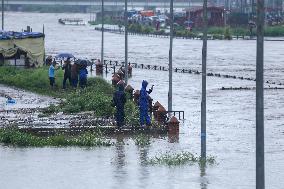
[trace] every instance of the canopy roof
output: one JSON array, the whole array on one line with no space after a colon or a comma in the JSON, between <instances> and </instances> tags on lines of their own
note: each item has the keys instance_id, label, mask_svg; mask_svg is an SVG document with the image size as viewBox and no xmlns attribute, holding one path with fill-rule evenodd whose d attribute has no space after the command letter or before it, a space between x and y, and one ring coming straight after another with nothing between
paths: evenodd
<instances>
[{"instance_id":1,"label":"canopy roof","mask_svg":"<svg viewBox=\"0 0 284 189\"><path fill-rule=\"evenodd\" d=\"M44 36L44 34L39 32L22 32L6 31L0 31L0 40L3 40L18 39L35 38L45 37Z\"/></svg>"}]
</instances>

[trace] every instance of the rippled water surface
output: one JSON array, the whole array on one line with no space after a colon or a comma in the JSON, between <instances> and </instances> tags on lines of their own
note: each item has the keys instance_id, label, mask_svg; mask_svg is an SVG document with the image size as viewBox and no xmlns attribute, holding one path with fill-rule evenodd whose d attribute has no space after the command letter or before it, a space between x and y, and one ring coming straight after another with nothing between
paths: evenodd
<instances>
[{"instance_id":1,"label":"rippled water surface","mask_svg":"<svg viewBox=\"0 0 284 189\"><path fill-rule=\"evenodd\" d=\"M178 143L170 143L167 138L153 139L151 146L144 148L136 147L132 139L119 137L115 146L108 148L17 148L0 146L0 188L115 188L166 188L249 189L255 187L255 90L237 91L220 91L221 87L254 87L256 82L231 79L208 77L207 92L208 107L207 134L207 146L208 154L215 156L218 164L201 171L198 165L177 167L149 166L143 164L145 159L167 151L174 152L188 151L200 154L200 119L201 75L179 74L174 74L174 110L185 110L187 120L182 124ZM20 30L28 25L32 27L34 31L41 31L43 23L45 25L47 54L55 54L59 52L70 52L79 57L93 58L100 56L100 33L87 26L64 26L57 23L58 18L67 17L81 17L87 20L90 16L86 14L51 14L29 13L10 13L6 15L6 29L13 30ZM266 186L270 189L276 189L283 188L284 152L284 90L265 90L265 140L266 162ZM255 77L255 41L208 41L208 72ZM137 36L129 36L129 61L133 62L167 66L169 39L152 38ZM174 44L174 67L183 67L201 70L201 53L202 41L175 39ZM267 42L265 44L265 79L273 81L277 83L284 82L284 42ZM139 70L134 69L134 76L129 83L138 89L143 78L155 85L152 97L167 106L168 79L167 72ZM124 60L124 40L123 35L105 33L105 56L109 59Z\"/></svg>"}]
</instances>

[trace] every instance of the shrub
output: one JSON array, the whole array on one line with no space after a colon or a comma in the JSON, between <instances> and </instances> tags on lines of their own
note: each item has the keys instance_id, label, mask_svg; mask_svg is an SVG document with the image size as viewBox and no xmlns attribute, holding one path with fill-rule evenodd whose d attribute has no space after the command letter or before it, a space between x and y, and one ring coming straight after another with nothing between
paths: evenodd
<instances>
[{"instance_id":1,"label":"shrub","mask_svg":"<svg viewBox=\"0 0 284 189\"><path fill-rule=\"evenodd\" d=\"M138 135L133 138L135 143L135 145L140 146L146 146L151 144L151 141L149 136L144 134L140 134Z\"/></svg>"},{"instance_id":2,"label":"shrub","mask_svg":"<svg viewBox=\"0 0 284 189\"><path fill-rule=\"evenodd\" d=\"M170 166L179 166L189 164L193 164L197 163L202 166L204 166L207 164L212 165L216 163L216 161L214 157L210 156L207 157L206 160L202 159L201 157L197 157L192 154L193 153L187 152L182 152L180 153L173 153L175 154L168 153L157 156L148 160L147 163L151 165L156 165L158 164Z\"/></svg>"},{"instance_id":3,"label":"shrub","mask_svg":"<svg viewBox=\"0 0 284 189\"><path fill-rule=\"evenodd\" d=\"M139 120L139 110L138 106L135 105L133 101L127 101L127 103L125 105L125 118L126 124L131 124L133 126L138 126L140 125Z\"/></svg>"},{"instance_id":4,"label":"shrub","mask_svg":"<svg viewBox=\"0 0 284 189\"><path fill-rule=\"evenodd\" d=\"M230 33L230 28L228 27L226 27L224 33L224 39L229 40L233 39L232 38L231 31Z\"/></svg>"},{"instance_id":5,"label":"shrub","mask_svg":"<svg viewBox=\"0 0 284 189\"><path fill-rule=\"evenodd\" d=\"M0 143L2 143L8 145L27 147L30 146L36 147L49 146L108 146L112 145L111 141L103 137L101 133L99 132L93 132L95 133L87 132L77 136L68 136L63 134L59 134L54 136L46 137L41 137L37 136L27 133L19 131L17 128L6 128L4 129L0 129Z\"/></svg>"}]
</instances>

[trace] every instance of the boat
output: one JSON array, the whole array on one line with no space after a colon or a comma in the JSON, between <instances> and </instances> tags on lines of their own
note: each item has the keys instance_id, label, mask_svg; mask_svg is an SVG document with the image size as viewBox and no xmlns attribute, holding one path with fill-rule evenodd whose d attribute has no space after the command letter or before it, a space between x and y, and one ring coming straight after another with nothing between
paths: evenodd
<instances>
[{"instance_id":1,"label":"boat","mask_svg":"<svg viewBox=\"0 0 284 189\"><path fill-rule=\"evenodd\" d=\"M82 25L86 25L86 24L83 19L79 18L61 18L57 20L59 21L58 22L61 24L66 25L75 25L77 26Z\"/></svg>"}]
</instances>

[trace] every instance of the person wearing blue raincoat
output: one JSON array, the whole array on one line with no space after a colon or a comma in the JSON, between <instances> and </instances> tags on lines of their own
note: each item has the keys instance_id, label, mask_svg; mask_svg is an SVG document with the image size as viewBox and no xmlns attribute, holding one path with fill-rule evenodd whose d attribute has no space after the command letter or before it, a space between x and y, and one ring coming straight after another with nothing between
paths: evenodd
<instances>
[{"instance_id":1,"label":"person wearing blue raincoat","mask_svg":"<svg viewBox=\"0 0 284 189\"><path fill-rule=\"evenodd\" d=\"M118 84L118 90L114 93L113 98L113 104L116 108L116 113L115 115L118 128L121 128L124 124L124 119L125 115L124 110L124 106L126 102L126 96L124 90L124 85L122 84Z\"/></svg>"},{"instance_id":2,"label":"person wearing blue raincoat","mask_svg":"<svg viewBox=\"0 0 284 189\"><path fill-rule=\"evenodd\" d=\"M145 80L143 80L142 83L142 87L140 91L139 105L140 115L140 125L143 126L146 121L146 125L148 125L148 127L151 123L150 117L148 113L149 104L148 103L148 99L149 95L153 90L153 86L147 91L146 87L147 89L148 82Z\"/></svg>"},{"instance_id":3,"label":"person wearing blue raincoat","mask_svg":"<svg viewBox=\"0 0 284 189\"><path fill-rule=\"evenodd\" d=\"M83 64L80 69L79 72L79 85L81 88L85 88L87 85L87 76L88 72L87 69L87 65Z\"/></svg>"}]
</instances>

